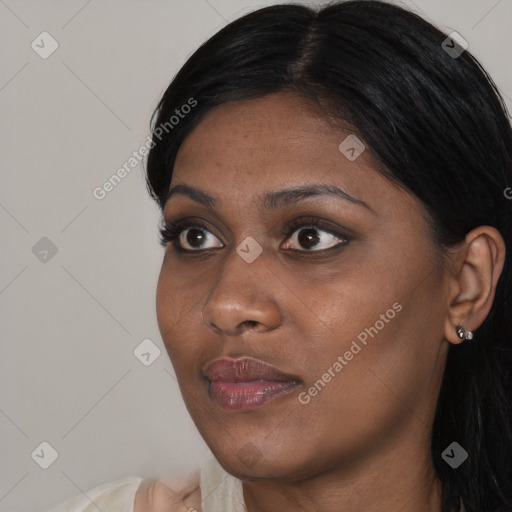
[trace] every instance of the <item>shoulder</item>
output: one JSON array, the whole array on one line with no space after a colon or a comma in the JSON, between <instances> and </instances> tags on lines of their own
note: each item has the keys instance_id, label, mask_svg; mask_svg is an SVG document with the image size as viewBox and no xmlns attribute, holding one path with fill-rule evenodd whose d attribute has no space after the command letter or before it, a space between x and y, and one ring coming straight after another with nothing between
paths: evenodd
<instances>
[{"instance_id":1,"label":"shoulder","mask_svg":"<svg viewBox=\"0 0 512 512\"><path fill-rule=\"evenodd\" d=\"M97 486L71 498L50 510L50 512L96 512L100 511L105 512L201 512L201 498L199 480L198 476L194 475L180 482L176 480L170 485L157 480L145 480L139 477L131 476Z\"/></svg>"},{"instance_id":2,"label":"shoulder","mask_svg":"<svg viewBox=\"0 0 512 512\"><path fill-rule=\"evenodd\" d=\"M135 495L133 512L201 512L201 499L199 479L192 479L185 483L170 485L157 480L146 480L142 481Z\"/></svg>"}]
</instances>

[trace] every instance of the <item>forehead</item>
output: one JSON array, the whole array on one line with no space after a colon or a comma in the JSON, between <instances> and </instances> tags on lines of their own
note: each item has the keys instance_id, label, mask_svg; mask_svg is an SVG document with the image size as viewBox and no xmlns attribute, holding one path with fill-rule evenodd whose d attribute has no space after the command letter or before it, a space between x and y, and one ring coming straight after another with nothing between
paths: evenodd
<instances>
[{"instance_id":1,"label":"forehead","mask_svg":"<svg viewBox=\"0 0 512 512\"><path fill-rule=\"evenodd\" d=\"M171 187L183 183L203 189L227 202L242 201L246 204L262 198L265 193L273 189L322 183L337 186L352 196L376 204L394 201L405 192L379 173L375 158L367 148L352 162L338 148L348 136L354 136L348 126L336 127L322 116L311 101L292 93L281 93L250 100L228 102L211 110L188 136L179 149L175 163Z\"/></svg>"},{"instance_id":2,"label":"forehead","mask_svg":"<svg viewBox=\"0 0 512 512\"><path fill-rule=\"evenodd\" d=\"M244 168L249 171L257 167L261 168L282 167L283 162L305 161L311 163L330 158L321 158L327 148L334 153L338 147L332 145L344 134L338 130L335 134L327 121L313 111L314 106L312 102L295 94L281 93L250 100L228 102L217 107L210 111L183 143L177 155L175 171L180 172L183 166L190 167L199 160L203 162L206 160L213 164L217 161L234 165L241 162Z\"/></svg>"}]
</instances>

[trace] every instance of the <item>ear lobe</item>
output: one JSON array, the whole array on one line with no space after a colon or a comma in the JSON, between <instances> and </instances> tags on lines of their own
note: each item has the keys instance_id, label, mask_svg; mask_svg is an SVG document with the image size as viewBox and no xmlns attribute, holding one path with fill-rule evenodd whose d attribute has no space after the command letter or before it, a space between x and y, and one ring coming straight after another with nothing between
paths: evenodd
<instances>
[{"instance_id":1,"label":"ear lobe","mask_svg":"<svg viewBox=\"0 0 512 512\"><path fill-rule=\"evenodd\" d=\"M458 344L464 341L457 333L457 326L461 325L466 331L474 331L483 323L491 308L494 300L496 287L504 265L506 248L500 232L491 226L480 226L467 234L464 242L462 257L458 254L459 259L456 263L458 270L453 277L453 290L445 325L445 339L451 343Z\"/></svg>"}]
</instances>

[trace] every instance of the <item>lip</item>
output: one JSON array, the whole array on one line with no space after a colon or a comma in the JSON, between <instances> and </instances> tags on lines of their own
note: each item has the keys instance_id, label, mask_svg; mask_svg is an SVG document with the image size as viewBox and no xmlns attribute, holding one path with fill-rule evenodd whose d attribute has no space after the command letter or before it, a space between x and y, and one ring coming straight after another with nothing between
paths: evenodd
<instances>
[{"instance_id":1,"label":"lip","mask_svg":"<svg viewBox=\"0 0 512 512\"><path fill-rule=\"evenodd\" d=\"M301 379L297 376L283 372L278 368L261 360L248 357L242 357L234 359L224 357L213 361L207 364L203 370L203 375L211 381L218 381L235 383L240 382L248 382L260 380L275 381L300 381Z\"/></svg>"},{"instance_id":2,"label":"lip","mask_svg":"<svg viewBox=\"0 0 512 512\"><path fill-rule=\"evenodd\" d=\"M208 395L226 409L244 410L261 406L270 400L290 392L302 382L298 376L287 373L268 363L254 358L244 357L236 359L226 358L221 358L208 363L203 369L203 374L209 381Z\"/></svg>"}]
</instances>

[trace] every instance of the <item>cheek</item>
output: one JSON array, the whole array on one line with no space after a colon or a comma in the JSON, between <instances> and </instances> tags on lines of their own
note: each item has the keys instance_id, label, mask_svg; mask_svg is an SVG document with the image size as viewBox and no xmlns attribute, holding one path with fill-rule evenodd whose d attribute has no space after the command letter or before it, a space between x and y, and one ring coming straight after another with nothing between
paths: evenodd
<instances>
[{"instance_id":1,"label":"cheek","mask_svg":"<svg viewBox=\"0 0 512 512\"><path fill-rule=\"evenodd\" d=\"M191 306L182 286L173 276L178 275L164 266L161 269L157 285L156 296L156 310L157 320L162 339L165 345L170 357L175 358L176 349L180 346L179 342L180 336L186 326L187 312L190 314Z\"/></svg>"},{"instance_id":2,"label":"cheek","mask_svg":"<svg viewBox=\"0 0 512 512\"><path fill-rule=\"evenodd\" d=\"M200 307L201 290L197 288L197 282L193 279L184 271L179 269L166 259L163 264L160 273L157 285L156 296L156 307L157 319L160 326L167 329L183 329L184 324L191 319L188 316L196 314Z\"/></svg>"},{"instance_id":3,"label":"cheek","mask_svg":"<svg viewBox=\"0 0 512 512\"><path fill-rule=\"evenodd\" d=\"M365 315L357 330L352 330L352 338L362 349L345 368L343 393L338 399L345 396L353 409L354 414L369 417L379 416L390 419L400 417L406 418L412 413L421 418L427 418L437 391L438 378L442 371L442 335L443 317L442 313L441 286L437 279L432 276L413 291L397 288L377 308L372 304L373 317Z\"/></svg>"},{"instance_id":4,"label":"cheek","mask_svg":"<svg viewBox=\"0 0 512 512\"><path fill-rule=\"evenodd\" d=\"M173 292L170 274L164 271L162 266L157 285L156 294L156 312L159 329L164 342L172 331L174 327L178 324L179 315L177 311L177 306L180 302L175 300L176 296Z\"/></svg>"},{"instance_id":5,"label":"cheek","mask_svg":"<svg viewBox=\"0 0 512 512\"><path fill-rule=\"evenodd\" d=\"M197 354L201 351L199 331L202 327L201 312L201 306L206 297L204 289L200 286L201 282L188 277L183 271L179 272L164 263L159 276L156 292L156 308L157 322L164 345L177 374L183 369L184 374L193 369L197 359ZM197 337L194 332L198 333Z\"/></svg>"},{"instance_id":6,"label":"cheek","mask_svg":"<svg viewBox=\"0 0 512 512\"><path fill-rule=\"evenodd\" d=\"M371 269L349 276L323 289L325 304L321 314L322 322L315 321L315 315L310 313L309 320L303 316L296 319L307 339L320 340L313 346L303 347L305 360L310 361L306 391L318 381L329 380L325 387L320 381L316 387L320 389L311 401L311 406L316 401L318 407L334 407L344 411L337 419L346 423L353 419L367 417L395 415L406 407L416 407L420 400L423 405L435 388L433 376L439 368L439 353L442 339L443 311L442 281L439 272L432 271L433 266L420 264L417 259L414 263L403 261L400 267L396 264L394 268ZM322 330L312 330L320 325Z\"/></svg>"}]
</instances>

